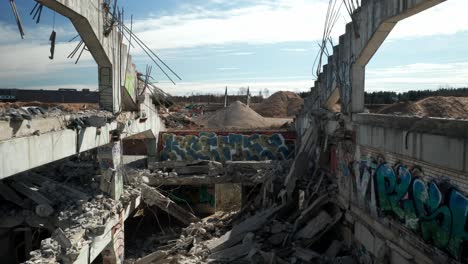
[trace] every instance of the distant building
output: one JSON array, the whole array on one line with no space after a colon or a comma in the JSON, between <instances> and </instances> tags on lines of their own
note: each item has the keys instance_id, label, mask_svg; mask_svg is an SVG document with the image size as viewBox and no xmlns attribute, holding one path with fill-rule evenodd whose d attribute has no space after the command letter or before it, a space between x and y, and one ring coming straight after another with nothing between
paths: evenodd
<instances>
[{"instance_id":1,"label":"distant building","mask_svg":"<svg viewBox=\"0 0 468 264\"><path fill-rule=\"evenodd\" d=\"M62 88L58 90L37 90L15 89L0 89L0 102L31 102L35 101L49 103L99 103L99 93L91 91L88 89L82 89L80 92L76 89L70 89Z\"/></svg>"}]
</instances>

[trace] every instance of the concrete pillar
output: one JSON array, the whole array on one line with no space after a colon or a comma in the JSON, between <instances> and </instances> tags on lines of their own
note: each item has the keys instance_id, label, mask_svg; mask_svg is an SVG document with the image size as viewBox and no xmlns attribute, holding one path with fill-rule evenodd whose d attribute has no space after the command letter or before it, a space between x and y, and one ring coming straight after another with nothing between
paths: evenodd
<instances>
[{"instance_id":1,"label":"concrete pillar","mask_svg":"<svg viewBox=\"0 0 468 264\"><path fill-rule=\"evenodd\" d=\"M231 211L240 210L242 206L242 184L215 184L215 211Z\"/></svg>"},{"instance_id":2,"label":"concrete pillar","mask_svg":"<svg viewBox=\"0 0 468 264\"><path fill-rule=\"evenodd\" d=\"M157 161L157 139L153 137L151 138L146 138L145 141L147 149L147 159L148 165Z\"/></svg>"},{"instance_id":3,"label":"concrete pillar","mask_svg":"<svg viewBox=\"0 0 468 264\"><path fill-rule=\"evenodd\" d=\"M112 231L112 239L110 243L105 247L101 254L103 260L103 264L120 264L124 262L124 251L125 247L124 240L125 240L124 227L123 212L120 215L120 222L112 228L111 233Z\"/></svg>"},{"instance_id":4,"label":"concrete pillar","mask_svg":"<svg viewBox=\"0 0 468 264\"><path fill-rule=\"evenodd\" d=\"M350 112L353 113L360 113L364 111L364 99L365 77L365 68L361 66L357 65L354 65L351 70L351 85L352 85L350 105Z\"/></svg>"},{"instance_id":5,"label":"concrete pillar","mask_svg":"<svg viewBox=\"0 0 468 264\"><path fill-rule=\"evenodd\" d=\"M123 192L123 185L122 162L122 155L121 140L109 144L102 147L98 148L98 159L102 176L100 184L100 189L104 192L110 195L114 200L119 200Z\"/></svg>"}]
</instances>

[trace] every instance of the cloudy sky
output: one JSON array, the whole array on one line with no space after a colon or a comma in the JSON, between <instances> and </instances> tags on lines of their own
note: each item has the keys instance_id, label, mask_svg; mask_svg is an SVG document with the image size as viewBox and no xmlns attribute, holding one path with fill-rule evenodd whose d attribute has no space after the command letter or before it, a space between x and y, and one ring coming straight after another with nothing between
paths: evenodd
<instances>
[{"instance_id":1,"label":"cloudy sky","mask_svg":"<svg viewBox=\"0 0 468 264\"><path fill-rule=\"evenodd\" d=\"M125 8L127 23L130 24L130 14L134 15L133 29L156 53L184 79L174 86L153 66L153 77L159 81L159 85L170 93L181 95L192 93L223 93L225 85L230 87L230 93L236 93L240 87L249 86L255 91L266 88L271 91L280 90L304 91L313 85L312 66L318 49L317 43L321 39L328 0L118 0L119 5ZM420 89L434 89L447 86L459 87L468 85L468 17L465 13L468 8L468 0L449 0L438 6L400 22L368 65L366 76L366 91L378 91L382 90L401 91ZM36 24L28 14L34 5L33 0L18 0L17 5L25 25L26 37L21 41L8 1L0 1L0 88L13 88L54 89L61 88L84 88L97 89L97 67L91 56L86 51L77 66L74 59L66 58L77 43L68 41L76 35L76 31L67 19L57 14L55 28L57 35L56 60L49 60L49 36L52 30L53 12L44 8L40 24ZM133 49L132 53L139 70L143 71L150 61L141 50ZM351 21L344 8L333 33L336 38L344 32L344 23Z\"/></svg>"}]
</instances>

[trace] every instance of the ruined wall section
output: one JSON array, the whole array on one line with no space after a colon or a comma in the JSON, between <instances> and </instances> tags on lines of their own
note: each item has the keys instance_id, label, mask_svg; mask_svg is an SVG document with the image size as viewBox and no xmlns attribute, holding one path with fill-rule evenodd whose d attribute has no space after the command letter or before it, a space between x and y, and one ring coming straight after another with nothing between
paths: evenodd
<instances>
[{"instance_id":1,"label":"ruined wall section","mask_svg":"<svg viewBox=\"0 0 468 264\"><path fill-rule=\"evenodd\" d=\"M324 107L329 109L339 101L341 104L341 109L343 113L361 113L364 109L364 91L365 67L380 46L391 31L398 21L418 13L446 0L363 0L361 7L356 10L353 15L353 21L347 24L345 34L339 37L339 43L333 49L333 54L326 59L327 64L323 66L323 70L319 75L312 90L312 96L317 107Z\"/></svg>"},{"instance_id":2,"label":"ruined wall section","mask_svg":"<svg viewBox=\"0 0 468 264\"><path fill-rule=\"evenodd\" d=\"M340 191L340 199L349 212L348 222L353 223L352 232L356 240L371 252L374 258L378 258L382 250L392 247L400 253L394 258L404 262L415 261L419 263L428 263L444 261L459 261L463 263L468 261L468 158L467 121L430 120L427 127L423 126L428 119L412 120L411 129L407 128L407 120L403 117L362 114L351 123L353 129L349 130L341 126L333 133L329 133L330 141L330 169L336 176ZM387 244L377 246L369 242L377 239L391 241L391 246ZM391 128L376 121L386 119ZM342 137L342 129L348 131L348 137ZM450 128L449 133L443 131Z\"/></svg>"},{"instance_id":3,"label":"ruined wall section","mask_svg":"<svg viewBox=\"0 0 468 264\"><path fill-rule=\"evenodd\" d=\"M208 160L212 160L220 162L231 161L249 161L272 160L285 160L294 159L296 138L296 133L283 131L258 131L254 132L240 131L233 131L229 132L225 131L215 132L185 131L175 131L171 132L161 132L160 135L158 151L161 160L183 160L187 161Z\"/></svg>"},{"instance_id":4,"label":"ruined wall section","mask_svg":"<svg viewBox=\"0 0 468 264\"><path fill-rule=\"evenodd\" d=\"M100 98L100 104L102 109L117 113L123 109L122 102L132 105L136 102L136 92L134 87L137 87L137 79L133 64L131 62L131 56L127 56L128 48L123 42L123 35L118 31L116 21L111 31L106 32L106 26L112 18L112 10L106 10L103 4L103 0L82 0L78 1L64 0L39 0L38 2L59 13L69 18L92 55L98 65L98 71ZM131 67L125 67L128 63ZM130 98L131 100L124 100Z\"/></svg>"},{"instance_id":5,"label":"ruined wall section","mask_svg":"<svg viewBox=\"0 0 468 264\"><path fill-rule=\"evenodd\" d=\"M457 120L363 114L365 67L397 22L442 2L433 0L408 1L396 0L362 0L362 6L353 14L353 22L346 25L346 33L342 36L311 91L311 95L305 101L304 110L297 118L296 127L301 145L308 141L310 127L318 130L323 143L321 160L325 161L325 165L336 178L339 189L339 201L346 210L344 237L348 242L357 243L362 249L363 259L370 258L378 263L385 261L393 263L468 263L468 122ZM341 103L341 113L334 113L333 105Z\"/></svg>"}]
</instances>

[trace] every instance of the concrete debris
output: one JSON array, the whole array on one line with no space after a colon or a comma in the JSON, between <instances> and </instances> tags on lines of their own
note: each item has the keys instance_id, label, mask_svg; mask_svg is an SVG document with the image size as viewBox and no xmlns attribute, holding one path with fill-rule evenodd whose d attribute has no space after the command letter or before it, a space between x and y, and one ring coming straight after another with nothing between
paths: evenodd
<instances>
[{"instance_id":1,"label":"concrete debris","mask_svg":"<svg viewBox=\"0 0 468 264\"><path fill-rule=\"evenodd\" d=\"M189 212L178 205L173 201L169 198L165 196L155 188L149 186L145 184L142 184L141 189L141 193L143 201L148 205L155 205L159 208L168 213L177 219L182 223L188 225L191 223L199 221L198 217Z\"/></svg>"},{"instance_id":2,"label":"concrete debris","mask_svg":"<svg viewBox=\"0 0 468 264\"><path fill-rule=\"evenodd\" d=\"M150 186L171 185L204 185L228 183L241 183L245 185L249 185L260 184L279 167L284 168L289 168L291 161L261 161L257 162L245 161L230 161L223 164L213 161L199 161L195 162L175 161L164 161L149 164L150 170L133 170L128 173L132 181L137 182L142 182Z\"/></svg>"},{"instance_id":3,"label":"concrete debris","mask_svg":"<svg viewBox=\"0 0 468 264\"><path fill-rule=\"evenodd\" d=\"M166 128L177 129L192 129L200 127L198 126L196 122L192 120L192 118L188 116L183 113L176 112L166 113L160 111L160 117L164 122Z\"/></svg>"},{"instance_id":4,"label":"concrete debris","mask_svg":"<svg viewBox=\"0 0 468 264\"><path fill-rule=\"evenodd\" d=\"M337 204L336 200L337 186L325 171L315 168L309 168L291 167L293 178L289 170L290 166L282 167L277 164L274 170L269 170L269 176L263 178L259 189L248 196L241 211L229 213L227 217L221 212L195 223L191 223L182 233L178 240L161 247L150 255L169 254L164 260L158 260L151 263L164 263L168 259L177 263L312 263L333 263L337 261L348 261L353 260L352 251L339 241L342 239L337 232L330 232L338 223L342 217L342 210ZM260 169L271 165L266 163L250 163L244 162L237 171L248 174L251 169ZM281 197L282 190L289 186L288 179L296 182L290 193L302 193L301 206L299 202L299 196ZM235 171L233 163L227 166L231 172ZM183 164L173 162L174 166L183 166ZM153 168L162 168L160 163ZM302 173L294 173L295 169ZM326 240L319 240L326 236Z\"/></svg>"},{"instance_id":5,"label":"concrete debris","mask_svg":"<svg viewBox=\"0 0 468 264\"><path fill-rule=\"evenodd\" d=\"M135 201L140 194L140 190L130 185L126 185L120 201L115 201L97 189L92 187L92 182L99 182L98 167L87 161L84 153L79 161L68 161L48 166L3 180L0 185L1 195L6 199L0 206L0 228L12 228L23 225L48 231L51 235L49 239L42 240L40 248L30 253L31 259L26 263L74 263L81 253L83 248L92 243L101 236L114 225L115 219L119 218L124 208Z\"/></svg>"},{"instance_id":6,"label":"concrete debris","mask_svg":"<svg viewBox=\"0 0 468 264\"><path fill-rule=\"evenodd\" d=\"M27 264L53 264L58 263L58 258L57 260L58 255L61 250L59 243L51 238L48 238L41 241L41 246L39 250L35 250L30 253L31 257L28 261L24 262Z\"/></svg>"}]
</instances>

